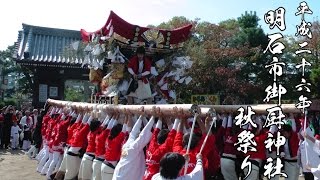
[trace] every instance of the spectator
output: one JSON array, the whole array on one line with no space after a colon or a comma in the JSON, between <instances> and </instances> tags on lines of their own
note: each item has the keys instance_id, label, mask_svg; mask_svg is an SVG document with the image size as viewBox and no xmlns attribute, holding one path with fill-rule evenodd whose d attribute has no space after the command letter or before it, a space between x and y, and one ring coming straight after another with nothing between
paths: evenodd
<instances>
[{"instance_id":1,"label":"spectator","mask_svg":"<svg viewBox=\"0 0 320 180\"><path fill-rule=\"evenodd\" d=\"M35 158L38 153L41 146L42 140L41 130L42 124L42 119L45 115L45 111L43 110L40 111L40 116L37 116L37 119L33 134L32 135L33 142L34 144L29 150L27 153L27 154L29 157L30 158Z\"/></svg>"},{"instance_id":2,"label":"spectator","mask_svg":"<svg viewBox=\"0 0 320 180\"><path fill-rule=\"evenodd\" d=\"M12 141L11 144L11 148L14 150L18 148L19 144L19 131L21 131L20 127L17 124L17 122L13 122L13 126L11 128L11 137Z\"/></svg>"},{"instance_id":3,"label":"spectator","mask_svg":"<svg viewBox=\"0 0 320 180\"><path fill-rule=\"evenodd\" d=\"M12 124L15 118L14 111L14 107L10 105L6 108L6 109L4 113L4 119L3 126L2 131L3 129L3 134L1 142L1 146L0 147L3 148L8 149L10 141L10 137L11 129Z\"/></svg>"},{"instance_id":4,"label":"spectator","mask_svg":"<svg viewBox=\"0 0 320 180\"><path fill-rule=\"evenodd\" d=\"M4 116L3 112L6 107L2 107L4 108L0 109L0 143L2 146L2 142L3 130Z\"/></svg>"},{"instance_id":5,"label":"spectator","mask_svg":"<svg viewBox=\"0 0 320 180\"><path fill-rule=\"evenodd\" d=\"M38 119L39 113L38 115L38 110L36 109L35 108L30 116L32 119L32 125L33 123L32 132L33 132L36 126Z\"/></svg>"},{"instance_id":6,"label":"spectator","mask_svg":"<svg viewBox=\"0 0 320 180\"><path fill-rule=\"evenodd\" d=\"M20 123L23 128L22 128L24 132L23 143L22 149L24 150L28 150L30 148L31 142L31 127L33 126L31 117L30 116L30 111L26 111L25 114L26 115L22 117Z\"/></svg>"}]
</instances>

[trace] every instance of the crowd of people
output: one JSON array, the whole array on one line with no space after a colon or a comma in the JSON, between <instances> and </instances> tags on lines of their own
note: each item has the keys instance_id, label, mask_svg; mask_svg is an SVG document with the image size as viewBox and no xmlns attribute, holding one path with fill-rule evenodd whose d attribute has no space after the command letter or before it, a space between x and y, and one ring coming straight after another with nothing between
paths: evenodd
<instances>
[{"instance_id":1,"label":"crowd of people","mask_svg":"<svg viewBox=\"0 0 320 180\"><path fill-rule=\"evenodd\" d=\"M32 144L39 142L40 134L36 132L36 127L41 116L38 114L38 110L34 109L33 111L27 110L22 111L16 110L14 106L10 105L1 109L0 110L0 149L7 149L11 148L13 150L21 149L27 152L32 146ZM41 146L41 139L40 144Z\"/></svg>"},{"instance_id":2,"label":"crowd of people","mask_svg":"<svg viewBox=\"0 0 320 180\"><path fill-rule=\"evenodd\" d=\"M254 114L253 119L257 127L246 126L240 127L235 124L236 114L223 114L217 115L216 125L211 127L212 117L197 117L193 133L191 131L193 117L188 117L179 110L175 109L171 116L164 116L158 108L150 117L142 112L138 115L116 111L108 114L102 111L93 113L83 112L78 112L65 108L50 107L40 114L35 126L17 126L29 121L22 117L20 122L12 125L12 132L19 131L20 127L26 132L29 127L34 137L37 133L41 138L32 144L28 152L29 156L33 155L38 161L37 171L49 179L60 179L125 180L131 179L136 180L193 179L199 180L204 179L232 180L239 179L257 180L267 176L265 166L271 161L276 159L277 149L268 147L265 143L272 134L275 139L278 132L286 138L285 145L280 150L280 155L283 166L280 170L286 174L288 179L297 180L301 169L306 180L320 178L320 136L315 133L317 129L309 122L315 122L312 116L307 119L305 132L304 128L304 117L297 114L286 114L286 123L278 130L275 125L268 128L263 127L267 117ZM253 133L257 151L244 154L239 151L239 135L244 129ZM251 170L246 167L241 167L242 163L247 156L252 165ZM280 175L273 174L268 178L279 179ZM4 112L12 112L9 106ZM8 113L3 113L5 117L9 117ZM12 140L12 146L17 142Z\"/></svg>"}]
</instances>

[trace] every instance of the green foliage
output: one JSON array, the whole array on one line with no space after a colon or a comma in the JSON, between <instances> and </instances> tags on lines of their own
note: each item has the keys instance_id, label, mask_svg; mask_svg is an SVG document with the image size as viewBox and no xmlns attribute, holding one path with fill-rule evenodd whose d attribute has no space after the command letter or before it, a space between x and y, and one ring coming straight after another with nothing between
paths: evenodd
<instances>
[{"instance_id":1,"label":"green foliage","mask_svg":"<svg viewBox=\"0 0 320 180\"><path fill-rule=\"evenodd\" d=\"M5 50L4 51L0 51L0 63L3 64L4 67L3 74L5 76L11 73L16 71L16 67L14 62L12 58L12 54L14 49L14 46L7 46L9 47Z\"/></svg>"},{"instance_id":2,"label":"green foliage","mask_svg":"<svg viewBox=\"0 0 320 180\"><path fill-rule=\"evenodd\" d=\"M5 108L5 102L4 101L0 101L0 108L1 110L4 106Z\"/></svg>"},{"instance_id":3,"label":"green foliage","mask_svg":"<svg viewBox=\"0 0 320 180\"><path fill-rule=\"evenodd\" d=\"M71 88L66 88L65 91L65 100L68 101L72 101L79 102L83 101L83 95L82 93L75 90Z\"/></svg>"},{"instance_id":4,"label":"green foliage","mask_svg":"<svg viewBox=\"0 0 320 180\"><path fill-rule=\"evenodd\" d=\"M34 72L32 70L15 63L13 57L12 57L14 50L14 46L7 46L9 47L5 50L4 51L0 51L0 64L1 62L4 66L3 76L4 75L5 76L13 72L18 82L17 86L19 87L19 91L23 92L25 94L29 94L33 92L33 76Z\"/></svg>"},{"instance_id":5,"label":"green foliage","mask_svg":"<svg viewBox=\"0 0 320 180\"><path fill-rule=\"evenodd\" d=\"M13 99L8 99L4 101L4 105L6 106L13 105L11 106L16 106L17 104L17 100L12 98Z\"/></svg>"},{"instance_id":6,"label":"green foliage","mask_svg":"<svg viewBox=\"0 0 320 180\"><path fill-rule=\"evenodd\" d=\"M256 28L258 27L258 23L260 20L258 16L257 16L255 11L254 13L252 12L248 13L247 10L244 15L242 13L241 17L238 18L238 22L241 28L245 29L250 28Z\"/></svg>"},{"instance_id":7,"label":"green foliage","mask_svg":"<svg viewBox=\"0 0 320 180\"><path fill-rule=\"evenodd\" d=\"M194 61L193 66L189 73L193 78L187 88L183 87L175 86L179 99L178 101L190 102L190 98L192 94L219 94L225 97L232 96L232 99L239 99L243 102L254 99L262 99L264 91L262 85L265 85L265 81L271 78L265 75L268 73L264 68L265 62L265 57L262 52L267 43L267 38L262 29L258 25L259 18L254 13L246 14L237 19L230 19L223 21L218 24L213 24L209 22L201 22L197 19L193 21L189 20L184 17L174 17L169 22L160 24L158 27L172 29L189 23L193 24L192 33L191 37L184 45L183 51ZM255 73L257 77L251 77L250 73ZM262 92L257 94L257 91ZM263 71L265 73L259 73ZM263 80L264 82L258 81Z\"/></svg>"}]
</instances>

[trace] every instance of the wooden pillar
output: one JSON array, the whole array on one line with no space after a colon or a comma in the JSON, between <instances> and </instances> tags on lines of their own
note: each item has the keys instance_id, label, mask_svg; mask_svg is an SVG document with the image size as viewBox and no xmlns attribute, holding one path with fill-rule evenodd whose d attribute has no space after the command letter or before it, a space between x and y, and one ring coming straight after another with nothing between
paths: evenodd
<instances>
[{"instance_id":1,"label":"wooden pillar","mask_svg":"<svg viewBox=\"0 0 320 180\"><path fill-rule=\"evenodd\" d=\"M64 94L65 88L65 84L66 78L65 78L62 76L59 80L58 85L59 83L58 87L58 91L59 95L58 93L59 99L64 100L65 99Z\"/></svg>"},{"instance_id":2,"label":"wooden pillar","mask_svg":"<svg viewBox=\"0 0 320 180\"><path fill-rule=\"evenodd\" d=\"M56 86L58 86L58 96L57 98L61 100L64 100L64 84L66 77L65 78L66 74L65 75L66 71L64 68L59 68L58 73L58 78L56 80Z\"/></svg>"},{"instance_id":3,"label":"wooden pillar","mask_svg":"<svg viewBox=\"0 0 320 180\"><path fill-rule=\"evenodd\" d=\"M32 106L36 107L34 108L39 108L40 104L39 103L39 72L38 68L35 68L35 73L33 78L34 82L33 87L34 85L34 90L32 98L33 99L32 104Z\"/></svg>"}]
</instances>

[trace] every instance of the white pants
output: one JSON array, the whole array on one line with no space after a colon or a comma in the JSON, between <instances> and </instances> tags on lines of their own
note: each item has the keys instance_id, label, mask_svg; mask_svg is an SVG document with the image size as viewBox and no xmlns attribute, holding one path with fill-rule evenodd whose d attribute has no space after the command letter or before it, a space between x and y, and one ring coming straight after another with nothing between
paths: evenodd
<instances>
[{"instance_id":1,"label":"white pants","mask_svg":"<svg viewBox=\"0 0 320 180\"><path fill-rule=\"evenodd\" d=\"M11 144L12 148L18 148L19 144L19 134L14 134L13 137Z\"/></svg>"},{"instance_id":2,"label":"white pants","mask_svg":"<svg viewBox=\"0 0 320 180\"><path fill-rule=\"evenodd\" d=\"M35 145L31 145L31 146L27 153L25 154L30 158L31 158L35 156L37 152L36 151L37 147L36 149Z\"/></svg>"},{"instance_id":3,"label":"white pants","mask_svg":"<svg viewBox=\"0 0 320 180\"><path fill-rule=\"evenodd\" d=\"M112 180L112 178L114 173L114 169L110 167L103 163L102 162L101 170L101 174L102 180Z\"/></svg>"},{"instance_id":4,"label":"white pants","mask_svg":"<svg viewBox=\"0 0 320 180\"><path fill-rule=\"evenodd\" d=\"M247 178L244 179L247 180L258 180L259 178L259 172L260 168L254 164L252 163L251 162L252 167L251 168L251 172L248 172L250 170L247 168L245 168L244 171L245 176L247 176ZM251 173L249 174L247 173ZM248 176L246 175L248 174Z\"/></svg>"},{"instance_id":5,"label":"white pants","mask_svg":"<svg viewBox=\"0 0 320 180\"><path fill-rule=\"evenodd\" d=\"M45 152L48 147L47 145L44 145L42 149L40 151L36 157L37 162L38 161L42 161L41 160L45 154Z\"/></svg>"},{"instance_id":6,"label":"white pants","mask_svg":"<svg viewBox=\"0 0 320 180\"><path fill-rule=\"evenodd\" d=\"M299 167L297 162L289 162L285 161L284 168L285 166L285 173L286 173L288 177L287 176L286 180L298 180L299 178Z\"/></svg>"},{"instance_id":7,"label":"white pants","mask_svg":"<svg viewBox=\"0 0 320 180\"><path fill-rule=\"evenodd\" d=\"M45 164L42 170L41 169L41 174L43 174L43 175L47 173L49 167L53 159L53 152L49 152L49 159Z\"/></svg>"},{"instance_id":8,"label":"white pants","mask_svg":"<svg viewBox=\"0 0 320 180\"><path fill-rule=\"evenodd\" d=\"M92 167L93 171L92 176L92 180L102 180L101 171L102 161L101 161L94 159L93 162Z\"/></svg>"},{"instance_id":9,"label":"white pants","mask_svg":"<svg viewBox=\"0 0 320 180\"><path fill-rule=\"evenodd\" d=\"M270 153L268 153L268 157L271 157L273 160L274 165L276 162L277 157L276 152L277 151L273 151ZM270 180L279 180L280 176L281 175L277 175L275 176L270 178Z\"/></svg>"},{"instance_id":10,"label":"white pants","mask_svg":"<svg viewBox=\"0 0 320 180\"><path fill-rule=\"evenodd\" d=\"M61 164L59 168L59 172L60 171L65 173L66 172L66 168L67 154L68 149L66 146L64 149L64 153Z\"/></svg>"},{"instance_id":11,"label":"white pants","mask_svg":"<svg viewBox=\"0 0 320 180\"><path fill-rule=\"evenodd\" d=\"M95 158L88 156L90 155L85 154L84 155L81 161L79 172L78 179L81 180L90 180L92 176L92 169L93 159Z\"/></svg>"},{"instance_id":12,"label":"white pants","mask_svg":"<svg viewBox=\"0 0 320 180\"><path fill-rule=\"evenodd\" d=\"M56 166L54 171L58 171L61 165L63 157L64 156L60 154L57 165Z\"/></svg>"},{"instance_id":13,"label":"white pants","mask_svg":"<svg viewBox=\"0 0 320 180\"><path fill-rule=\"evenodd\" d=\"M80 156L72 156L67 154L66 161L66 167L65 180L69 180L74 178L77 177L78 174L81 161L82 160L78 157Z\"/></svg>"},{"instance_id":14,"label":"white pants","mask_svg":"<svg viewBox=\"0 0 320 180\"><path fill-rule=\"evenodd\" d=\"M29 149L31 145L31 141L27 140L23 140L23 144L22 149L24 150L28 150Z\"/></svg>"},{"instance_id":15,"label":"white pants","mask_svg":"<svg viewBox=\"0 0 320 180\"><path fill-rule=\"evenodd\" d=\"M48 169L46 173L46 177L49 179L51 178L49 177L53 174L52 173L55 169L58 164L59 160L60 159L61 159L62 154L61 156L60 152L54 151L53 153L53 157Z\"/></svg>"},{"instance_id":16,"label":"white pants","mask_svg":"<svg viewBox=\"0 0 320 180\"><path fill-rule=\"evenodd\" d=\"M43 167L47 161L49 157L49 149L48 148L44 148L46 149L44 150L43 155L38 165L37 171L40 173L42 172L40 171L44 168Z\"/></svg>"},{"instance_id":17,"label":"white pants","mask_svg":"<svg viewBox=\"0 0 320 180\"><path fill-rule=\"evenodd\" d=\"M225 180L236 180L238 179L235 169L235 161L227 158L221 158L221 171L223 175Z\"/></svg>"},{"instance_id":18,"label":"white pants","mask_svg":"<svg viewBox=\"0 0 320 180\"><path fill-rule=\"evenodd\" d=\"M146 99L152 97L151 89L150 86L149 81L146 85L142 80L138 80L138 87L135 92L131 92L128 96L130 97L134 97L139 99L141 100ZM133 83L132 81L131 83Z\"/></svg>"}]
</instances>

